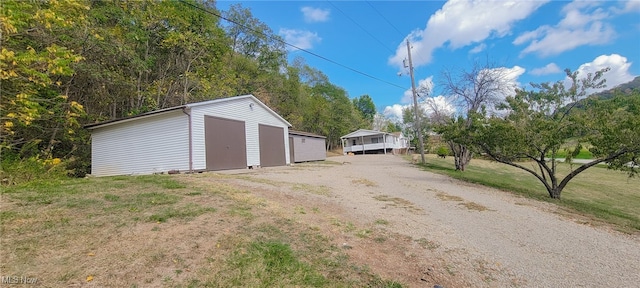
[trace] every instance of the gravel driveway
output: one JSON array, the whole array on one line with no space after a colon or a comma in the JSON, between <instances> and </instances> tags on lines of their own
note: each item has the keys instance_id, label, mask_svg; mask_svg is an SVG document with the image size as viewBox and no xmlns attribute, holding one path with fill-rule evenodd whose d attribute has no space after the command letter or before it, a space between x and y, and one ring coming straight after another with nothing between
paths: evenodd
<instances>
[{"instance_id":1,"label":"gravel driveway","mask_svg":"<svg viewBox=\"0 0 640 288\"><path fill-rule=\"evenodd\" d=\"M455 277L464 277L471 286L500 287L510 286L533 287L638 287L640 280L640 240L637 236L627 235L602 227L594 227L580 223L579 219L553 212L557 210L554 205L530 200L493 189L465 183L444 176L423 171L400 157L389 155L334 156L327 160L344 163L340 165L303 164L295 166L259 169L250 177L328 187L332 195L324 200L343 207L352 218L362 222L371 222L381 218L389 221L388 230L417 239L426 239L435 248L424 252L437 255L446 261L447 269Z\"/></svg>"}]
</instances>

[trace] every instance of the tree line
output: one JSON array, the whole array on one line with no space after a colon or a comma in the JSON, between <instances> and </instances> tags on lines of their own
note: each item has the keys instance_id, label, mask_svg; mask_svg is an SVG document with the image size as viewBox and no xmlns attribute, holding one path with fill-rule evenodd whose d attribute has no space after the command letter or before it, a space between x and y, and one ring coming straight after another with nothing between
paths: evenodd
<instances>
[{"instance_id":1,"label":"tree line","mask_svg":"<svg viewBox=\"0 0 640 288\"><path fill-rule=\"evenodd\" d=\"M0 94L1 125L0 144L4 171L26 161L42 164L64 162L78 177L87 173L90 155L89 134L82 128L84 124L130 116L159 109L195 102L238 95L253 94L292 124L293 128L326 136L328 150L340 144L339 137L359 128L371 128L375 106L368 95L351 99L344 89L332 83L324 73L307 65L301 57L289 62L285 42L264 23L252 16L251 10L235 4L227 11L217 11L214 1L200 0L180 1L31 1L7 0L1 6ZM215 15L220 15L231 21L224 21Z\"/></svg>"},{"instance_id":2,"label":"tree line","mask_svg":"<svg viewBox=\"0 0 640 288\"><path fill-rule=\"evenodd\" d=\"M89 134L81 125L129 116L188 103L238 95L253 94L292 124L292 128L327 136L327 149L338 148L341 136L359 128L371 128L390 132L403 130L416 144L418 128L425 136L434 131L442 137L455 159L455 169L462 171L476 154L528 171L543 183L552 198L558 198L565 185L581 171L603 162L614 168L636 173L640 148L640 91L631 88L627 96L608 96L606 100L585 98L591 90L605 86L602 77L606 70L583 76L567 70L567 82L533 84L531 91L511 86L506 70L488 66L475 65L468 71L443 71L439 84L459 113L450 116L427 98L431 114L421 109L417 125L412 110L404 110L402 123L392 123L377 114L372 98L365 94L351 99L344 89L332 83L326 75L297 58L290 62L284 41L247 9L233 4L228 11L217 11L214 1L200 0L170 1L93 1L83 0L32 1L6 0L0 7L0 148L3 183L14 183L11 177L44 173L55 169L81 176L88 172L90 157ZM567 161L587 143L596 159L561 177L556 174L556 154L570 140L579 144L567 154Z\"/></svg>"}]
</instances>

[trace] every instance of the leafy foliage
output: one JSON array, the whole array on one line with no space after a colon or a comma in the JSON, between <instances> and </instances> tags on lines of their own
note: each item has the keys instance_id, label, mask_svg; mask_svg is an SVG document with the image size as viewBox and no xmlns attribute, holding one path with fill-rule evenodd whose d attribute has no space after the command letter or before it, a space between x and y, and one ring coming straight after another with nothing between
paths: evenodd
<instances>
[{"instance_id":1,"label":"leafy foliage","mask_svg":"<svg viewBox=\"0 0 640 288\"><path fill-rule=\"evenodd\" d=\"M372 125L376 112L376 108L374 102L370 96L365 94L355 98L352 100L355 107L361 114L364 119L366 120L369 125Z\"/></svg>"},{"instance_id":2,"label":"leafy foliage","mask_svg":"<svg viewBox=\"0 0 640 288\"><path fill-rule=\"evenodd\" d=\"M610 168L628 170L632 175L637 173L635 167L640 149L638 142L640 135L637 128L640 124L638 97L627 98L623 101L618 98L608 101L593 101L583 110L575 109L578 100L586 96L590 89L603 87L602 75L609 70L604 69L594 74L579 79L577 72L566 71L571 84L568 88L561 81L553 84L532 84L538 91L529 91L519 90L515 96L507 98L502 108L508 111L507 116L485 118L481 115L477 115L473 122L471 141L481 151L496 161L525 170L536 177L546 188L551 198L559 198L564 187L579 173L599 163L608 163ZM566 156L565 161L571 162L583 147L580 143L589 143L595 159L580 166L566 175L560 176L557 172L557 156L561 146L570 140L577 141L577 145ZM536 164L537 168L528 167L522 160L530 160Z\"/></svg>"},{"instance_id":3,"label":"leafy foliage","mask_svg":"<svg viewBox=\"0 0 640 288\"><path fill-rule=\"evenodd\" d=\"M343 89L331 83L327 76L298 59L287 63L287 51L280 37L242 6L234 5L222 14L235 22L220 22L214 2L202 0L172 1L66 1L30 1L8 0L1 5L0 24L3 45L0 51L0 79L2 83L0 102L0 151L5 159L15 159L15 163L3 162L3 167L20 164L23 159L61 159L76 177L87 173L90 154L88 134L80 125L119 118L183 104L237 95L252 94L290 121L294 128L328 136L328 149L339 144L339 137L355 129L367 127L370 111L360 112ZM357 100L375 111L375 105L363 97Z\"/></svg>"}]
</instances>

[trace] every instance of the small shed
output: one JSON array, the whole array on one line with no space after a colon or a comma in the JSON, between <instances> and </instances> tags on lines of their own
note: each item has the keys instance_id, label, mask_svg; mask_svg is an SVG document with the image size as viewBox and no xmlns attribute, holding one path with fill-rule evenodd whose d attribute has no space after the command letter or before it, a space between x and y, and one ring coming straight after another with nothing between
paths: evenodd
<instances>
[{"instance_id":1,"label":"small shed","mask_svg":"<svg viewBox=\"0 0 640 288\"><path fill-rule=\"evenodd\" d=\"M92 175L99 176L141 174L148 174L173 171L209 171L258 167L279 166L290 164L288 128L292 125L252 95L244 95L183 105L142 114L131 117L98 123L84 126L91 132L92 144Z\"/></svg>"},{"instance_id":2,"label":"small shed","mask_svg":"<svg viewBox=\"0 0 640 288\"><path fill-rule=\"evenodd\" d=\"M321 161L326 159L326 137L323 136L305 132L289 130L289 136L290 158L292 163L306 162L311 161Z\"/></svg>"}]
</instances>

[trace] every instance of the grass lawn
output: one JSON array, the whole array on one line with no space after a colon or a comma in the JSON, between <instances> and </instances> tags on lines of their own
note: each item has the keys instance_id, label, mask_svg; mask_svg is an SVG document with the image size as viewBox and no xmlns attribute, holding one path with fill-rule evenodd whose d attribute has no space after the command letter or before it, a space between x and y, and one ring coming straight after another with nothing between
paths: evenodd
<instances>
[{"instance_id":1,"label":"grass lawn","mask_svg":"<svg viewBox=\"0 0 640 288\"><path fill-rule=\"evenodd\" d=\"M532 175L522 170L503 164L486 160L472 159L465 172L454 171L453 156L445 159L438 158L434 155L428 155L427 163L422 167L429 171L448 175L457 179L480 184L508 191L531 198L554 203L589 217L593 217L612 224L619 230L630 233L640 232L640 178L630 178L623 172L609 170L603 166L598 166L587 169L571 180L562 193L561 200L551 199L542 183ZM558 175L566 175L571 171L572 165L560 163ZM536 168L533 163L530 168ZM574 164L573 169L579 167Z\"/></svg>"},{"instance_id":2,"label":"grass lawn","mask_svg":"<svg viewBox=\"0 0 640 288\"><path fill-rule=\"evenodd\" d=\"M130 176L31 182L20 186L3 187L0 202L0 260L2 276L18 275L37 280L37 284L50 287L84 286L113 287L378 287L402 287L397 282L382 279L362 266L350 262L348 255L317 229L282 216L250 192L224 182L224 177L213 174L177 175ZM208 182L184 181L189 177L208 177Z\"/></svg>"},{"instance_id":3,"label":"grass lawn","mask_svg":"<svg viewBox=\"0 0 640 288\"><path fill-rule=\"evenodd\" d=\"M588 149L584 148L582 148L578 154L573 158L576 159L593 159L593 155ZM560 149L557 153L555 158L559 158L562 159L566 158L567 154L567 150L563 149Z\"/></svg>"}]
</instances>

